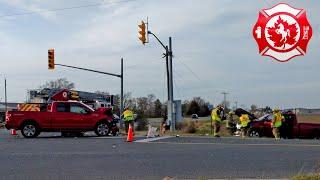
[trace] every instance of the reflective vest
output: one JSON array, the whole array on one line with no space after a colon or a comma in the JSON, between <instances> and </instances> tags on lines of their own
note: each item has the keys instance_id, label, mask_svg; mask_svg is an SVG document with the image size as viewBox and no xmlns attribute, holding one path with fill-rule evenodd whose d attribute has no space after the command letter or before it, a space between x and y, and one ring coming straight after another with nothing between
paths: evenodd
<instances>
[{"instance_id":1,"label":"reflective vest","mask_svg":"<svg viewBox=\"0 0 320 180\"><path fill-rule=\"evenodd\" d=\"M242 127L247 127L250 121L249 116L247 114L243 114L243 116L242 114L240 118L239 118L241 126Z\"/></svg>"},{"instance_id":2,"label":"reflective vest","mask_svg":"<svg viewBox=\"0 0 320 180\"><path fill-rule=\"evenodd\" d=\"M221 119L218 113L218 108L214 108L216 109L213 109L211 113L211 117L212 121L221 122Z\"/></svg>"},{"instance_id":3,"label":"reflective vest","mask_svg":"<svg viewBox=\"0 0 320 180\"><path fill-rule=\"evenodd\" d=\"M123 112L124 120L125 121L130 121L134 120L134 115L132 111L130 110L126 110Z\"/></svg>"},{"instance_id":4,"label":"reflective vest","mask_svg":"<svg viewBox=\"0 0 320 180\"><path fill-rule=\"evenodd\" d=\"M275 113L274 115L274 119L273 126L276 127L276 128L281 126L282 124L282 120L285 118L280 114L282 113Z\"/></svg>"}]
</instances>

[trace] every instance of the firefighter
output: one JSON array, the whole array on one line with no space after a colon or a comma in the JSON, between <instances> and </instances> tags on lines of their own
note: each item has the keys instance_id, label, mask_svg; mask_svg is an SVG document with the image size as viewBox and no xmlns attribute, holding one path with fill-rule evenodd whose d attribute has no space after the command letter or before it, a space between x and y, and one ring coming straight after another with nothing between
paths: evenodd
<instances>
[{"instance_id":1,"label":"firefighter","mask_svg":"<svg viewBox=\"0 0 320 180\"><path fill-rule=\"evenodd\" d=\"M234 120L234 115L235 115L233 111L230 111L228 114L228 116L226 120L226 127L228 130L230 135L233 135L235 133L236 129L236 124Z\"/></svg>"},{"instance_id":2,"label":"firefighter","mask_svg":"<svg viewBox=\"0 0 320 180\"><path fill-rule=\"evenodd\" d=\"M164 119L160 125L160 134L161 136L165 135L166 129L166 125L167 127L166 123L166 119Z\"/></svg>"},{"instance_id":3,"label":"firefighter","mask_svg":"<svg viewBox=\"0 0 320 180\"><path fill-rule=\"evenodd\" d=\"M126 133L128 133L129 125L130 123L131 125L131 126L134 130L134 116L133 111L131 111L127 106L124 110L123 114L122 115L124 119L125 125Z\"/></svg>"},{"instance_id":4,"label":"firefighter","mask_svg":"<svg viewBox=\"0 0 320 180\"><path fill-rule=\"evenodd\" d=\"M283 119L284 121L284 117L281 113L279 108L275 108L273 111L272 129L273 134L276 140L280 139L280 128L282 124Z\"/></svg>"},{"instance_id":5,"label":"firefighter","mask_svg":"<svg viewBox=\"0 0 320 180\"><path fill-rule=\"evenodd\" d=\"M216 108L212 110L211 115L212 124L214 132L214 136L216 137L220 137L219 134L221 121L221 117L223 113L223 107L221 106L217 106Z\"/></svg>"},{"instance_id":6,"label":"firefighter","mask_svg":"<svg viewBox=\"0 0 320 180\"><path fill-rule=\"evenodd\" d=\"M249 129L249 125L250 121L249 116L248 114L242 114L240 118L239 119L241 127L241 137L244 138L246 137Z\"/></svg>"}]
</instances>

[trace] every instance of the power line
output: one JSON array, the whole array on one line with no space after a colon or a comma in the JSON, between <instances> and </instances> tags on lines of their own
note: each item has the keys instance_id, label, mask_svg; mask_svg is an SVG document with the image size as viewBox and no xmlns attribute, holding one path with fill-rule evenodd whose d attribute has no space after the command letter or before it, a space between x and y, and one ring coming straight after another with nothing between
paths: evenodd
<instances>
[{"instance_id":1,"label":"power line","mask_svg":"<svg viewBox=\"0 0 320 180\"><path fill-rule=\"evenodd\" d=\"M45 12L52 12L68 10L83 8L94 7L110 4L116 4L128 2L136 1L138 0L121 0L123 1L111 2L105 2L93 4L84 5L78 6L74 6L62 8L51 9L47 10L31 11L22 13L16 13L1 15L0 18L7 17L15 16L19 16L33 14Z\"/></svg>"},{"instance_id":2,"label":"power line","mask_svg":"<svg viewBox=\"0 0 320 180\"><path fill-rule=\"evenodd\" d=\"M176 93L177 91L180 97L180 99L182 99L182 95L180 91L180 89L177 85L175 79L173 79L174 85L176 88L177 89Z\"/></svg>"},{"instance_id":3,"label":"power line","mask_svg":"<svg viewBox=\"0 0 320 180\"><path fill-rule=\"evenodd\" d=\"M194 77L200 81L201 81L201 80L197 74L186 64L182 61L181 62L178 58L174 58L178 60L178 62L179 62L187 68L185 69L188 69L191 73L191 75L192 73Z\"/></svg>"}]
</instances>

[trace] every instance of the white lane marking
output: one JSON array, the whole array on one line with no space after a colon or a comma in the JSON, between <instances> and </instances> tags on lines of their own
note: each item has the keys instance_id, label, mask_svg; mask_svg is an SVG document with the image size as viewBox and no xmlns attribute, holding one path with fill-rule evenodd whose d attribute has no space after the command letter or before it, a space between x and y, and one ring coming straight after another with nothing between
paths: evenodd
<instances>
[{"instance_id":1,"label":"white lane marking","mask_svg":"<svg viewBox=\"0 0 320 180\"><path fill-rule=\"evenodd\" d=\"M175 136L164 136L162 137L150 138L133 141L135 142L144 143L151 142L164 139L172 138Z\"/></svg>"}]
</instances>

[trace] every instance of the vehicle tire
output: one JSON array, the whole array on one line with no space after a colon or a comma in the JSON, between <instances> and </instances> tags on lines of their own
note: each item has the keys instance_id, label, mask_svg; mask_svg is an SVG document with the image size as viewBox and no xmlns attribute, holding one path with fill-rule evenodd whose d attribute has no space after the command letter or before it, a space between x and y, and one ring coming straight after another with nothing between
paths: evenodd
<instances>
[{"instance_id":1,"label":"vehicle tire","mask_svg":"<svg viewBox=\"0 0 320 180\"><path fill-rule=\"evenodd\" d=\"M21 128L21 132L24 137L27 138L32 138L37 137L40 133L40 129L36 123L32 122L27 122L23 124Z\"/></svg>"},{"instance_id":2,"label":"vehicle tire","mask_svg":"<svg viewBox=\"0 0 320 180\"><path fill-rule=\"evenodd\" d=\"M94 129L96 135L99 136L108 136L110 130L108 126L107 122L101 121L103 122L100 122L96 125L95 130Z\"/></svg>"},{"instance_id":3,"label":"vehicle tire","mask_svg":"<svg viewBox=\"0 0 320 180\"><path fill-rule=\"evenodd\" d=\"M250 130L248 134L250 138L251 137L261 137L261 134L257 131L253 129L254 130Z\"/></svg>"}]
</instances>

